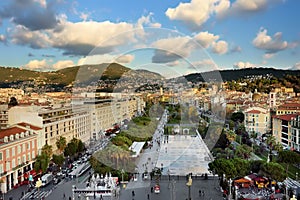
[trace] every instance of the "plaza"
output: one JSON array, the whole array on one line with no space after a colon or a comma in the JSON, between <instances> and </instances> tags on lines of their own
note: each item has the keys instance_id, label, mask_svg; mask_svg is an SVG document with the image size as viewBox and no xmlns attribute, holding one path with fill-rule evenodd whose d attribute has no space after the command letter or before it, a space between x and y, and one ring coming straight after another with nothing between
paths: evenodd
<instances>
[{"instance_id":1,"label":"plaza","mask_svg":"<svg viewBox=\"0 0 300 200\"><path fill-rule=\"evenodd\" d=\"M168 137L164 137L161 142L159 154L156 165L159 168L163 168L162 175L177 175L184 176L190 173L200 176L204 174L210 174L208 165L213 159L211 154L206 145L199 134L195 135L169 135Z\"/></svg>"}]
</instances>

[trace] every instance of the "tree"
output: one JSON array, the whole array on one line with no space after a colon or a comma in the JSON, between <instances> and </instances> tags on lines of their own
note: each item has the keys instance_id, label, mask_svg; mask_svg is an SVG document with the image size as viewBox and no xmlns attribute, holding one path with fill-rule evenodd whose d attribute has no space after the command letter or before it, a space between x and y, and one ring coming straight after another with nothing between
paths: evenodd
<instances>
[{"instance_id":1,"label":"tree","mask_svg":"<svg viewBox=\"0 0 300 200\"><path fill-rule=\"evenodd\" d=\"M18 102L16 98L15 97L11 97L9 102L8 105L8 106L12 107L13 106L17 106L18 104Z\"/></svg>"},{"instance_id":2,"label":"tree","mask_svg":"<svg viewBox=\"0 0 300 200\"><path fill-rule=\"evenodd\" d=\"M237 173L240 176L245 176L249 174L250 168L250 162L246 160L239 158L234 158L232 161L234 166L235 166Z\"/></svg>"},{"instance_id":3,"label":"tree","mask_svg":"<svg viewBox=\"0 0 300 200\"><path fill-rule=\"evenodd\" d=\"M235 166L232 161L227 159L221 158L219 159L215 159L213 162L209 163L209 169L210 171L214 171L217 174L222 177L225 174L227 178L233 178L237 176L237 171Z\"/></svg>"},{"instance_id":4,"label":"tree","mask_svg":"<svg viewBox=\"0 0 300 200\"><path fill-rule=\"evenodd\" d=\"M58 155L54 154L52 159L54 163L58 165L58 166L62 166L64 162L65 159L63 155Z\"/></svg>"},{"instance_id":5,"label":"tree","mask_svg":"<svg viewBox=\"0 0 300 200\"><path fill-rule=\"evenodd\" d=\"M56 145L60 152L61 154L63 152L67 145L67 142L65 137L61 136L60 136L58 140L57 138Z\"/></svg>"},{"instance_id":6,"label":"tree","mask_svg":"<svg viewBox=\"0 0 300 200\"><path fill-rule=\"evenodd\" d=\"M273 179L281 182L285 180L287 176L288 175L284 172L284 168L278 163L272 162L264 162L266 163L262 164L260 173L261 173L265 176L269 177Z\"/></svg>"},{"instance_id":7,"label":"tree","mask_svg":"<svg viewBox=\"0 0 300 200\"><path fill-rule=\"evenodd\" d=\"M45 154L49 159L50 160L51 159L53 154L52 150L52 146L47 144L45 144L42 148L42 153L40 154Z\"/></svg>"},{"instance_id":8,"label":"tree","mask_svg":"<svg viewBox=\"0 0 300 200\"><path fill-rule=\"evenodd\" d=\"M251 153L252 151L251 147L248 146L248 145L242 144L244 145L238 145L236 148L235 152L235 156L240 157L238 158L246 159L250 158Z\"/></svg>"},{"instance_id":9,"label":"tree","mask_svg":"<svg viewBox=\"0 0 300 200\"><path fill-rule=\"evenodd\" d=\"M231 119L232 121L242 123L244 121L245 117L243 113L241 112L234 112L236 113L232 113Z\"/></svg>"},{"instance_id":10,"label":"tree","mask_svg":"<svg viewBox=\"0 0 300 200\"><path fill-rule=\"evenodd\" d=\"M42 171L44 174L47 170L50 160L49 156L44 152L42 152L42 154L37 156L36 161L34 165L34 170L38 172L38 171L42 170Z\"/></svg>"},{"instance_id":11,"label":"tree","mask_svg":"<svg viewBox=\"0 0 300 200\"><path fill-rule=\"evenodd\" d=\"M291 164L295 164L300 162L300 155L297 153L293 151L285 150L284 151L280 151L278 157L278 161L282 163L285 163L286 165L286 173L288 173L289 165Z\"/></svg>"}]
</instances>

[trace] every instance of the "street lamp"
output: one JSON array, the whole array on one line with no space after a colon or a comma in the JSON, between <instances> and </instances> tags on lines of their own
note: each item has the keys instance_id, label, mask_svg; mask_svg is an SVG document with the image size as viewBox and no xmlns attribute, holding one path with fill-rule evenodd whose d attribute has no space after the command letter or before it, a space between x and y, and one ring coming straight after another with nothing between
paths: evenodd
<instances>
[{"instance_id":1,"label":"street lamp","mask_svg":"<svg viewBox=\"0 0 300 200\"><path fill-rule=\"evenodd\" d=\"M191 200L191 191L192 181L191 174L189 174L188 182L186 184L188 187L188 200Z\"/></svg>"},{"instance_id":2,"label":"street lamp","mask_svg":"<svg viewBox=\"0 0 300 200\"><path fill-rule=\"evenodd\" d=\"M230 177L229 182L229 194L228 199L231 199L231 191L232 179Z\"/></svg>"}]
</instances>

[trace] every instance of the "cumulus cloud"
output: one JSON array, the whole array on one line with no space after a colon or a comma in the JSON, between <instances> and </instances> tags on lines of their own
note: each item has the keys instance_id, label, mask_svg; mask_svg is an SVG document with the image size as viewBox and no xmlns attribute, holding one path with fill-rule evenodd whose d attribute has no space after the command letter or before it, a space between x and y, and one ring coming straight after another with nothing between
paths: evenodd
<instances>
[{"instance_id":1,"label":"cumulus cloud","mask_svg":"<svg viewBox=\"0 0 300 200\"><path fill-rule=\"evenodd\" d=\"M219 36L215 35L211 33L208 33L207 31L205 32L201 32L194 36L194 38L197 42L201 43L200 44L203 48L207 48L213 43L219 39Z\"/></svg>"},{"instance_id":2,"label":"cumulus cloud","mask_svg":"<svg viewBox=\"0 0 300 200\"><path fill-rule=\"evenodd\" d=\"M25 64L24 68L31 70L41 70L48 69L49 67L49 65L45 59L41 60L32 60L30 61L26 64Z\"/></svg>"},{"instance_id":3,"label":"cumulus cloud","mask_svg":"<svg viewBox=\"0 0 300 200\"><path fill-rule=\"evenodd\" d=\"M128 54L124 55L122 55L116 58L116 62L121 63L129 63L133 61L134 59L134 55Z\"/></svg>"},{"instance_id":4,"label":"cumulus cloud","mask_svg":"<svg viewBox=\"0 0 300 200\"><path fill-rule=\"evenodd\" d=\"M260 49L265 50L265 52L269 54L271 53L275 53L279 51L285 50L288 46L288 42L282 40L282 33L280 32L275 33L273 37L269 36L267 33L267 29L261 28L257 34L257 36L253 39L252 43L256 48Z\"/></svg>"},{"instance_id":5,"label":"cumulus cloud","mask_svg":"<svg viewBox=\"0 0 300 200\"><path fill-rule=\"evenodd\" d=\"M216 42L212 44L212 52L216 53L217 54L223 54L227 53L228 49L228 43L225 41L221 40L221 41Z\"/></svg>"},{"instance_id":6,"label":"cumulus cloud","mask_svg":"<svg viewBox=\"0 0 300 200\"><path fill-rule=\"evenodd\" d=\"M51 45L51 41L48 35L47 36L44 32L38 31L32 31L27 28L26 27L21 25L17 25L14 29L9 30L10 37L13 39L11 39L12 43L13 43L21 45L28 45L32 48L37 49L42 48L46 48L50 46Z\"/></svg>"},{"instance_id":7,"label":"cumulus cloud","mask_svg":"<svg viewBox=\"0 0 300 200\"><path fill-rule=\"evenodd\" d=\"M55 12L55 4L59 1L52 1L51 3L47 4L45 0L13 0L8 2L10 3L1 7L0 10L0 18L5 19L10 19L17 25L21 25L31 30L42 30L54 28L58 23L57 16Z\"/></svg>"},{"instance_id":8,"label":"cumulus cloud","mask_svg":"<svg viewBox=\"0 0 300 200\"><path fill-rule=\"evenodd\" d=\"M114 47L134 41L134 37L133 33L123 34L112 39L111 38L123 32L133 29L133 25L125 22L113 23L108 21L100 22L93 21L83 22L69 22L62 16L60 21L62 22L54 29L41 31L32 31L25 27L24 26L18 25L9 32L13 43L23 45L28 45L32 48L43 48L52 47L63 50L63 55L88 55L89 53L100 54L104 54L113 51Z\"/></svg>"},{"instance_id":9,"label":"cumulus cloud","mask_svg":"<svg viewBox=\"0 0 300 200\"><path fill-rule=\"evenodd\" d=\"M228 0L209 0L205 1L201 0L191 0L190 2L184 3L180 3L177 7L173 8L168 8L166 12L165 13L167 17L171 20L179 20L184 22L189 26L193 28L197 27L201 27L211 16L216 15L218 16L223 14L224 13L229 9L230 5L230 1Z\"/></svg>"},{"instance_id":10,"label":"cumulus cloud","mask_svg":"<svg viewBox=\"0 0 300 200\"><path fill-rule=\"evenodd\" d=\"M154 15L151 11L147 16L141 16L138 20L136 24L137 28L143 28L145 26L157 28L160 28L161 26L161 24L157 22L154 21L153 16Z\"/></svg>"},{"instance_id":11,"label":"cumulus cloud","mask_svg":"<svg viewBox=\"0 0 300 200\"><path fill-rule=\"evenodd\" d=\"M298 63L295 63L293 67L289 68L292 70L300 70L300 62L296 62Z\"/></svg>"},{"instance_id":12,"label":"cumulus cloud","mask_svg":"<svg viewBox=\"0 0 300 200\"><path fill-rule=\"evenodd\" d=\"M233 67L237 69L251 68L255 68L256 66L256 65L249 62L245 62L239 61L241 62L234 63Z\"/></svg>"},{"instance_id":13,"label":"cumulus cloud","mask_svg":"<svg viewBox=\"0 0 300 200\"><path fill-rule=\"evenodd\" d=\"M152 44L153 48L155 48L154 56L152 58L152 62L155 63L164 63L173 62L181 58L184 58L189 56L193 48L193 45L189 42L192 40L188 37L183 37L179 36L177 37L167 38L158 40L156 41Z\"/></svg>"},{"instance_id":14,"label":"cumulus cloud","mask_svg":"<svg viewBox=\"0 0 300 200\"><path fill-rule=\"evenodd\" d=\"M219 69L219 68L215 62L211 59L204 59L202 60L191 63L193 64L189 67L195 69L195 68L199 71L209 71L207 70L212 71L218 69Z\"/></svg>"},{"instance_id":15,"label":"cumulus cloud","mask_svg":"<svg viewBox=\"0 0 300 200\"><path fill-rule=\"evenodd\" d=\"M52 67L54 70L57 70L65 68L74 66L75 65L73 61L71 60L62 60L60 61L59 61L53 64Z\"/></svg>"},{"instance_id":16,"label":"cumulus cloud","mask_svg":"<svg viewBox=\"0 0 300 200\"><path fill-rule=\"evenodd\" d=\"M232 5L232 11L241 12L252 12L262 10L266 8L268 4L268 0L236 0Z\"/></svg>"}]
</instances>

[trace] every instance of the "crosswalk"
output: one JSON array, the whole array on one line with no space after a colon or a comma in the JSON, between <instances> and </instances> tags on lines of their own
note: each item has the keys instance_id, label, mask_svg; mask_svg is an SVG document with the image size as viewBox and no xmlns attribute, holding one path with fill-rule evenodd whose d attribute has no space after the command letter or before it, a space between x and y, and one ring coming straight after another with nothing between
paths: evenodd
<instances>
[{"instance_id":1,"label":"crosswalk","mask_svg":"<svg viewBox=\"0 0 300 200\"><path fill-rule=\"evenodd\" d=\"M35 191L30 193L26 193L21 199L21 200L25 200L30 199L33 197L33 199L40 199L48 197L52 191L53 190L44 190L46 191L38 190L40 191Z\"/></svg>"},{"instance_id":2,"label":"crosswalk","mask_svg":"<svg viewBox=\"0 0 300 200\"><path fill-rule=\"evenodd\" d=\"M288 179L284 180L284 183L290 188L296 189L300 188L300 183L290 178L286 178Z\"/></svg>"}]
</instances>

